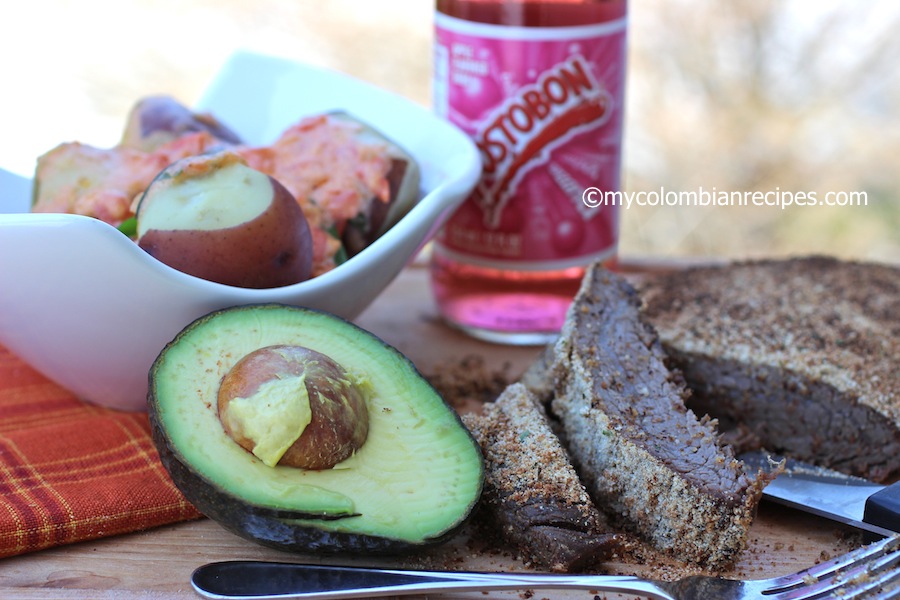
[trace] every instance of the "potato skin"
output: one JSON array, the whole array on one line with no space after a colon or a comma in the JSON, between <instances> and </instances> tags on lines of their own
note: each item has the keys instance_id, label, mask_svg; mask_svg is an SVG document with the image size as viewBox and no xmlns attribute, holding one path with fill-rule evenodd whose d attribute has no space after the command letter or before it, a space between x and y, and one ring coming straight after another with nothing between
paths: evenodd
<instances>
[{"instance_id":1,"label":"potato skin","mask_svg":"<svg viewBox=\"0 0 900 600\"><path fill-rule=\"evenodd\" d=\"M403 188L405 178L411 165L409 161L393 157L390 170L387 175L390 192L390 200L386 203L377 198L373 198L370 202L366 213L362 214L356 219L350 220L342 236L342 241L347 254L351 257L362 251L383 233L383 227L387 222L390 211L396 203L408 202L408 200L400 197L400 193Z\"/></svg>"},{"instance_id":2,"label":"potato skin","mask_svg":"<svg viewBox=\"0 0 900 600\"><path fill-rule=\"evenodd\" d=\"M298 203L286 188L270 176L267 176L271 186L272 201L267 209L255 218L237 226L212 230L170 230L152 229L143 233L138 240L138 245L156 259L178 270L200 278L228 285L249 288L271 288L289 285L304 281L310 277L313 251L309 226ZM152 193L152 182L146 193Z\"/></svg>"},{"instance_id":3,"label":"potato skin","mask_svg":"<svg viewBox=\"0 0 900 600\"><path fill-rule=\"evenodd\" d=\"M159 95L142 98L132 108L128 116L120 145L147 151L152 151L169 142L187 134L199 132L206 132L226 144L236 145L242 143L240 137L210 114L194 112L170 96Z\"/></svg>"}]
</instances>

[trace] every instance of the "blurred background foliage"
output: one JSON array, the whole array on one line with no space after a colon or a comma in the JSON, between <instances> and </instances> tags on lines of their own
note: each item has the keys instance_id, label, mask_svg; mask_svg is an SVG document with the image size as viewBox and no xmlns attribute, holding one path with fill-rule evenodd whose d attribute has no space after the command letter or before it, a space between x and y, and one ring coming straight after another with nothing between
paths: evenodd
<instances>
[{"instance_id":1,"label":"blurred background foliage","mask_svg":"<svg viewBox=\"0 0 900 600\"><path fill-rule=\"evenodd\" d=\"M752 207L639 209L623 217L623 251L667 255L718 255L737 256L818 252L865 258L900 259L900 40L900 5L884 2L817 2L754 0L719 2L692 0L644 0L634 5L627 143L626 188L690 190L715 187L719 190L813 192L822 200L828 191L865 191L869 205L862 207Z\"/></svg>"},{"instance_id":2,"label":"blurred background foliage","mask_svg":"<svg viewBox=\"0 0 900 600\"><path fill-rule=\"evenodd\" d=\"M900 35L900 5L890 0L857 3L850 0L730 0L634 0L630 7L630 44L624 172L625 190L694 190L815 192L820 198L828 191L864 191L868 206L775 209L770 207L634 207L621 213L622 255L663 257L708 256L737 257L819 253L900 262ZM362 0L79 0L36 0L12 4L0 25L5 84L0 103L0 166L27 173L35 156L62 141L77 140L102 146L115 144L130 106L143 94L168 93L191 105L234 49L249 49L337 69L380 85L426 105L430 104L432 3L425 0L395 0L379 3Z\"/></svg>"}]
</instances>

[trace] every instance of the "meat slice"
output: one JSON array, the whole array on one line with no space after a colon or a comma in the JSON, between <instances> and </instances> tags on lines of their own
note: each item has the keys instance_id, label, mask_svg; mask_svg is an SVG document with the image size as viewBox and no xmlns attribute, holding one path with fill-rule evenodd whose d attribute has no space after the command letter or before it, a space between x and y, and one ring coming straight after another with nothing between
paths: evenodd
<instances>
[{"instance_id":1,"label":"meat slice","mask_svg":"<svg viewBox=\"0 0 900 600\"><path fill-rule=\"evenodd\" d=\"M543 409L524 385L515 383L505 389L495 402L486 404L482 415L466 414L462 419L482 447L486 467L485 486L483 494L484 505L506 541L537 566L551 571L569 572L607 559L618 548L620 537L610 532L601 514L593 505L570 462L565 450L551 430Z\"/></svg>"},{"instance_id":2,"label":"meat slice","mask_svg":"<svg viewBox=\"0 0 900 600\"><path fill-rule=\"evenodd\" d=\"M857 475L884 481L900 476L900 269L886 265L844 261L823 257L804 257L779 260L751 261L718 266L697 267L646 280L641 286L646 318L656 327L664 346L694 391L690 406L720 418L723 428L735 424L751 432L767 449Z\"/></svg>"},{"instance_id":3,"label":"meat slice","mask_svg":"<svg viewBox=\"0 0 900 600\"><path fill-rule=\"evenodd\" d=\"M555 348L551 369L556 387L551 409L561 423L566 441L581 478L599 509L611 512L622 526L637 533L655 547L685 561L716 569L731 565L745 547L747 534L766 480L760 475L747 475L730 448L719 444L716 422L705 417L698 419L683 403L689 393L679 373L666 367L666 356L653 327L644 321L640 312L641 301L635 289L625 279L594 264L586 273Z\"/></svg>"}]
</instances>

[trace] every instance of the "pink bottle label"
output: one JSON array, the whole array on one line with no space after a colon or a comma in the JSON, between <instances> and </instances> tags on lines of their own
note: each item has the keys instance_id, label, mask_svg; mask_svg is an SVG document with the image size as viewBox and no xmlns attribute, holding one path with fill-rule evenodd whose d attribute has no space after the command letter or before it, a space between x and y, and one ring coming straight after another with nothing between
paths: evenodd
<instances>
[{"instance_id":1,"label":"pink bottle label","mask_svg":"<svg viewBox=\"0 0 900 600\"><path fill-rule=\"evenodd\" d=\"M437 13L436 22L434 110L471 136L481 151L484 172L476 189L449 221L438 237L437 251L483 266L520 269L557 269L611 256L616 250L618 227L616 207L587 207L583 201L585 189L619 190L625 63L626 19L593 25L559 28L508 27L465 21Z\"/></svg>"}]
</instances>

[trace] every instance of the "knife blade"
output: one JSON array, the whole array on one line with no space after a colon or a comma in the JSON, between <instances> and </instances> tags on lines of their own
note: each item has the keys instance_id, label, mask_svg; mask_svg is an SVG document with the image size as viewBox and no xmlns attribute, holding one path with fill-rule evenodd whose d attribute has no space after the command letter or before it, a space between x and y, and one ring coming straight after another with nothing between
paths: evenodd
<instances>
[{"instance_id":1,"label":"knife blade","mask_svg":"<svg viewBox=\"0 0 900 600\"><path fill-rule=\"evenodd\" d=\"M770 473L784 459L784 471L776 476L763 490L763 498L886 537L900 531L900 482L885 486L864 479L762 451L742 453L738 457L749 468Z\"/></svg>"}]
</instances>

